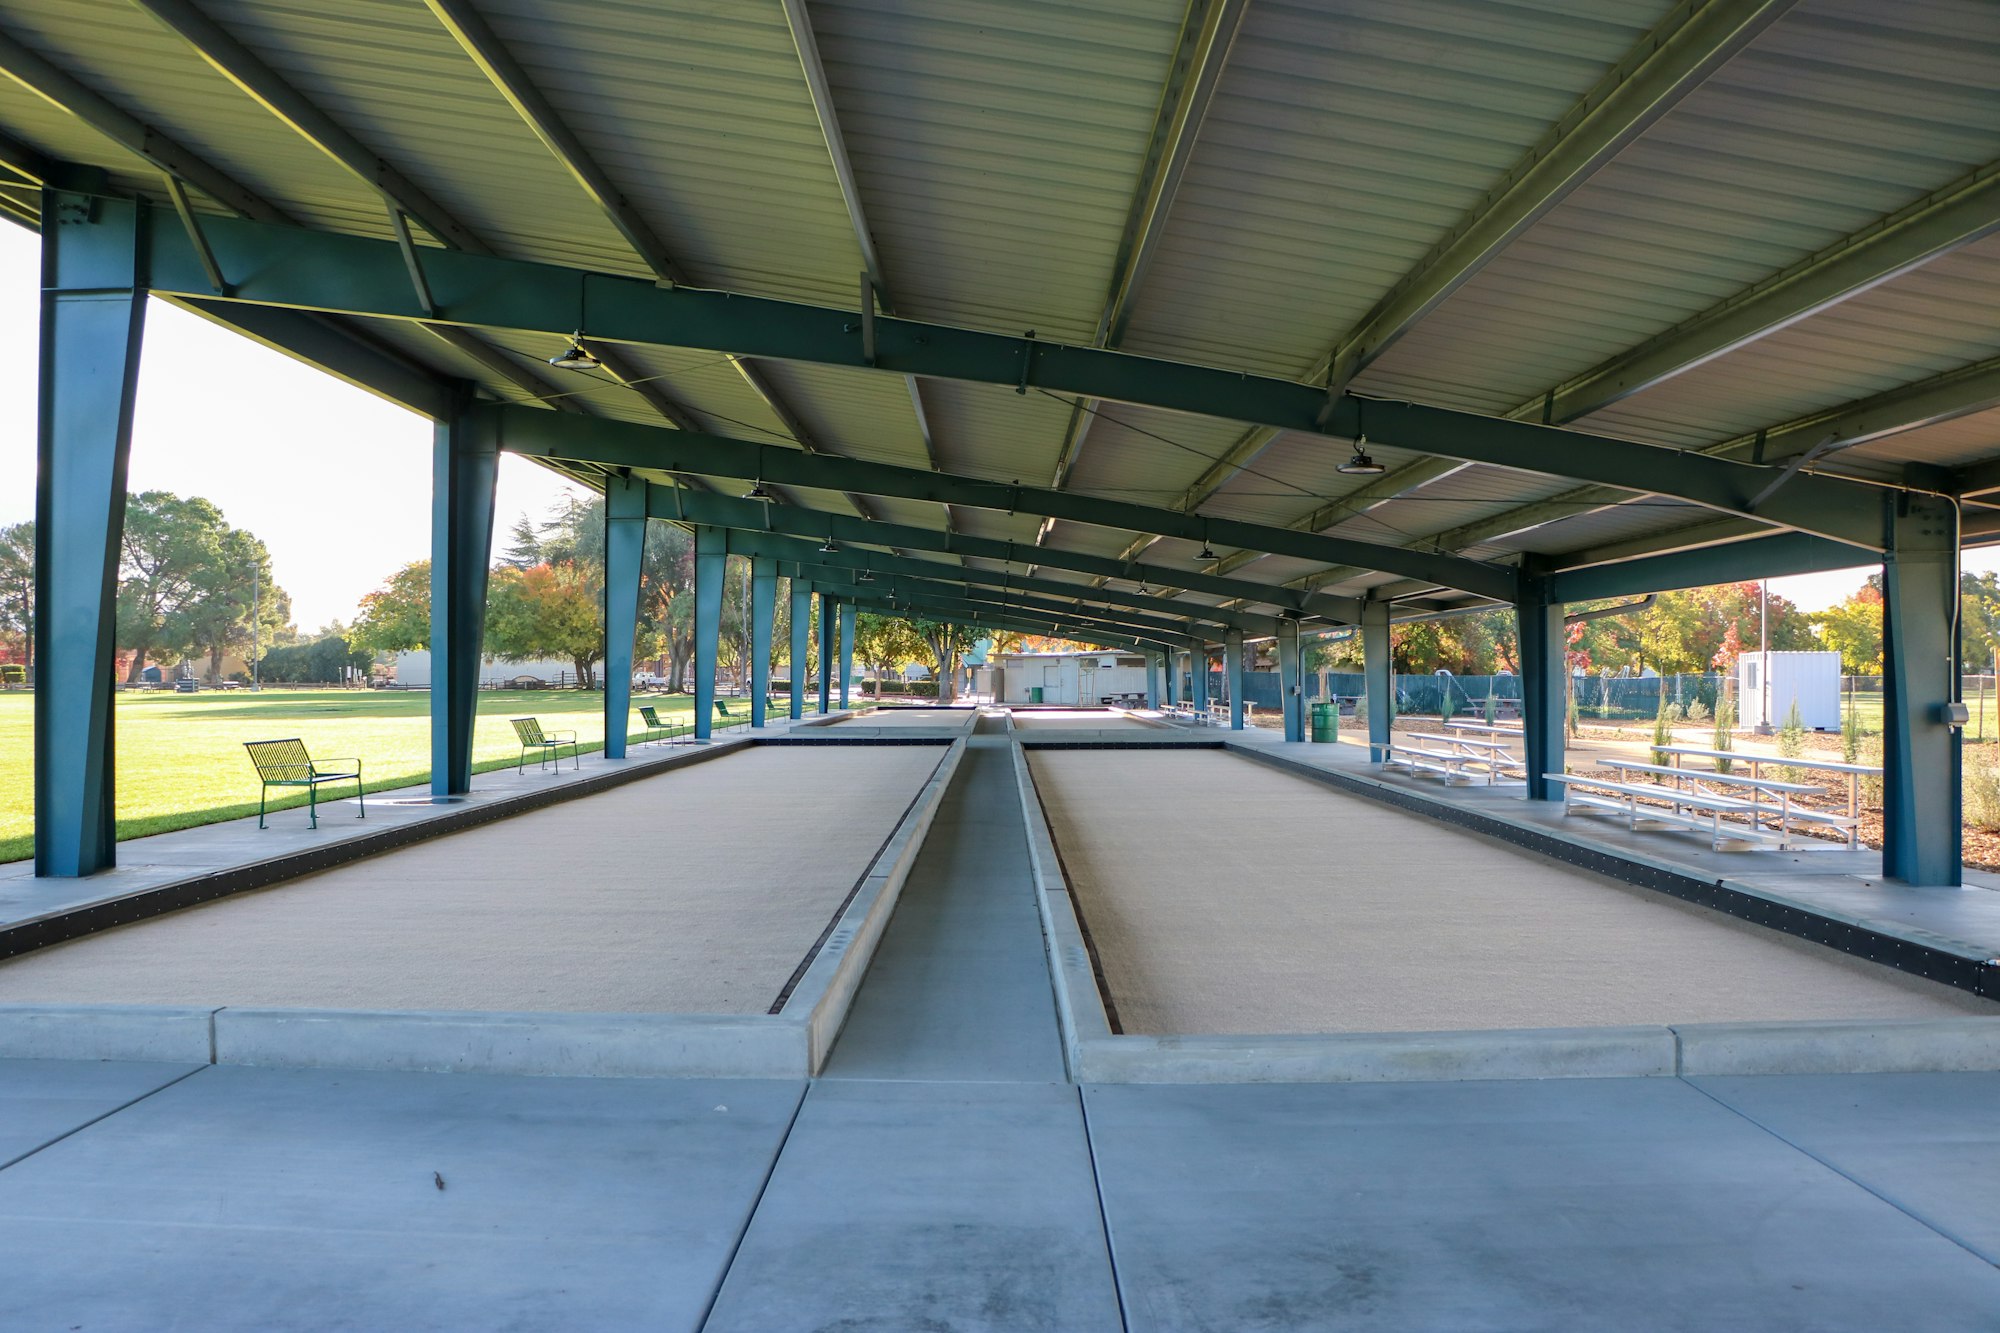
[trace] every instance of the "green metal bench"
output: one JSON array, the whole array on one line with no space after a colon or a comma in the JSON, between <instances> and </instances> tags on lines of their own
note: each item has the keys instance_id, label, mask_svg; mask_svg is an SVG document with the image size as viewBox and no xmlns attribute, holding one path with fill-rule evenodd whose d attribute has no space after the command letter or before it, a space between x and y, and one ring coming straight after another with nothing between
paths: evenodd
<instances>
[{"instance_id":1,"label":"green metal bench","mask_svg":"<svg viewBox=\"0 0 2000 1333\"><path fill-rule=\"evenodd\" d=\"M682 730L682 724L663 722L659 717L655 706L640 706L637 710L647 730L640 743L655 742L663 742L672 743Z\"/></svg>"},{"instance_id":2,"label":"green metal bench","mask_svg":"<svg viewBox=\"0 0 2000 1333\"><path fill-rule=\"evenodd\" d=\"M354 780L361 805L358 818L365 818L365 794L362 788L361 761L357 758L344 758L327 762L353 765L352 771L329 769L312 760L300 738L244 742L262 784L260 792L259 829L266 828L266 803L269 786L302 787L308 789L310 828L317 828L316 795L318 784Z\"/></svg>"},{"instance_id":3,"label":"green metal bench","mask_svg":"<svg viewBox=\"0 0 2000 1333\"><path fill-rule=\"evenodd\" d=\"M525 773L525 756L531 749L540 751L540 766L545 769L552 756L559 771L561 746L569 746L576 768L580 771L580 754L576 731L544 732L537 717L511 718L521 749L516 772Z\"/></svg>"}]
</instances>

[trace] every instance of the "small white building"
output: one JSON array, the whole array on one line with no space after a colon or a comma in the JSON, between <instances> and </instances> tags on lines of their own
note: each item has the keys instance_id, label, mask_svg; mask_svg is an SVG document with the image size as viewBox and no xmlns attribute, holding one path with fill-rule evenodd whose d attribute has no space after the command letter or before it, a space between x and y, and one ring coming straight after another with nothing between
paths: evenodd
<instances>
[{"instance_id":1,"label":"small white building","mask_svg":"<svg viewBox=\"0 0 2000 1333\"><path fill-rule=\"evenodd\" d=\"M1840 730L1841 657L1837 652L1809 651L1743 652L1737 662L1738 709L1740 725L1782 728L1796 700L1805 729L1822 731Z\"/></svg>"},{"instance_id":2,"label":"small white building","mask_svg":"<svg viewBox=\"0 0 2000 1333\"><path fill-rule=\"evenodd\" d=\"M1073 652L1069 653L1003 653L993 657L990 691L978 689L984 680L977 681L974 688L982 693L990 692L996 702L1024 704L1037 702L1054 705L1094 707L1107 697L1144 694L1147 684L1145 659L1138 655L1109 652Z\"/></svg>"}]
</instances>

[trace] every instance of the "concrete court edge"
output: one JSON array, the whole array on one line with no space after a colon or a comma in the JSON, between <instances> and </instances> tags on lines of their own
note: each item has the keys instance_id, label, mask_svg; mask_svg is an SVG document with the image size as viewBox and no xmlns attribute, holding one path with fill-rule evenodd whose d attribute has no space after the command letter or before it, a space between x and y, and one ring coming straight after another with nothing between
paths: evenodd
<instances>
[{"instance_id":1,"label":"concrete court edge","mask_svg":"<svg viewBox=\"0 0 2000 1333\"><path fill-rule=\"evenodd\" d=\"M1284 1083L1502 1080L1574 1077L1663 1077L1688 1075L1992 1071L2000 1068L2000 1018L1766 1022L1424 1032L1141 1036L1114 1033L1057 846L1027 763L1025 745L1017 739L1012 749L1070 1076L1078 1083ZM1207 741L1188 746L1265 757L1254 750ZM1320 771L1283 762L1283 770L1317 777ZM1343 790L1374 797L1359 784L1334 783ZM1059 743L1044 748L1089 748ZM1392 802L1423 814L1423 807Z\"/></svg>"},{"instance_id":2,"label":"concrete court edge","mask_svg":"<svg viewBox=\"0 0 2000 1333\"><path fill-rule=\"evenodd\" d=\"M0 1004L0 1058L148 1060L189 1063L598 1077L803 1077L817 1073L837 1035L965 749L966 741L911 738L908 744L942 746L945 752L864 871L840 914L820 940L782 1011L776 1015L489 1013L249 1007ZM756 745L745 737L745 743L714 747L643 769L626 780Z\"/></svg>"}]
</instances>

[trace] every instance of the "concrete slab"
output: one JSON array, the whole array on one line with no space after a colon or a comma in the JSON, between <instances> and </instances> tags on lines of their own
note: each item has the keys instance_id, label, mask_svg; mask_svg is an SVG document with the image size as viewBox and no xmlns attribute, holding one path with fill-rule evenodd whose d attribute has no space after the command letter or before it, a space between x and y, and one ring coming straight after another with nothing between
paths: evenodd
<instances>
[{"instance_id":1,"label":"concrete slab","mask_svg":"<svg viewBox=\"0 0 2000 1333\"><path fill-rule=\"evenodd\" d=\"M1996 1265L2000 1265L2000 1091L2000 1073L1690 1078L1696 1087Z\"/></svg>"},{"instance_id":2,"label":"concrete slab","mask_svg":"<svg viewBox=\"0 0 2000 1333\"><path fill-rule=\"evenodd\" d=\"M948 791L825 1071L832 1078L1064 1081L1066 1076L1019 803L1014 794L1011 751L995 720L970 740L956 780Z\"/></svg>"},{"instance_id":3,"label":"concrete slab","mask_svg":"<svg viewBox=\"0 0 2000 1333\"><path fill-rule=\"evenodd\" d=\"M195 1064L124 1061L0 1060L0 1169L9 1165L63 1137L152 1093L201 1067Z\"/></svg>"},{"instance_id":4,"label":"concrete slab","mask_svg":"<svg viewBox=\"0 0 2000 1333\"><path fill-rule=\"evenodd\" d=\"M210 1068L0 1173L0 1254L11 1256L0 1289L0 1328L27 1329L380 1330L496 1328L697 1328L796 1108L802 1084L792 1081L610 1081L244 1069Z\"/></svg>"},{"instance_id":5,"label":"concrete slab","mask_svg":"<svg viewBox=\"0 0 2000 1333\"><path fill-rule=\"evenodd\" d=\"M1990 1330L2000 1302L2000 1270L1675 1079L1263 1087L1087 1087L1089 1127L1130 1330L1232 1329L1419 1329L1876 1330L1920 1323L1928 1330Z\"/></svg>"},{"instance_id":6,"label":"concrete slab","mask_svg":"<svg viewBox=\"0 0 2000 1333\"><path fill-rule=\"evenodd\" d=\"M1114 1330L1121 1326L1075 1088L1050 1084L819 1082L812 1088L706 1327L707 1333L759 1333L787 1329L1005 1330Z\"/></svg>"},{"instance_id":7,"label":"concrete slab","mask_svg":"<svg viewBox=\"0 0 2000 1333\"><path fill-rule=\"evenodd\" d=\"M201 1064L212 1062L214 1046L212 1010L206 1007L0 1004L0 1059L115 1060Z\"/></svg>"}]
</instances>

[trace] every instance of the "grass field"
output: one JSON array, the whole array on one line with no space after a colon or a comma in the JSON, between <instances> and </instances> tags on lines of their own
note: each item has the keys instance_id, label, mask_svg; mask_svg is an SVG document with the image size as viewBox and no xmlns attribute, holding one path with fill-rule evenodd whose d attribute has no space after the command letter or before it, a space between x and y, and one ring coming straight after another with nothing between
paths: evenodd
<instances>
[{"instance_id":1,"label":"grass field","mask_svg":"<svg viewBox=\"0 0 2000 1333\"><path fill-rule=\"evenodd\" d=\"M429 694L422 692L275 690L259 693L122 693L116 696L118 838L123 840L256 813L260 786L241 744L249 740L299 736L316 757L359 756L369 792L423 783L429 775ZM519 753L508 718L537 715L547 728L575 729L584 750L602 750L604 732L601 695L576 691L492 691L479 694L474 754L475 772L511 766ZM0 694L0 863L32 855L32 694L13 691ZM673 695L640 699L685 722L692 717L692 697ZM273 809L304 804L304 794L281 798L273 791ZM337 798L352 788L333 788Z\"/></svg>"}]
</instances>

